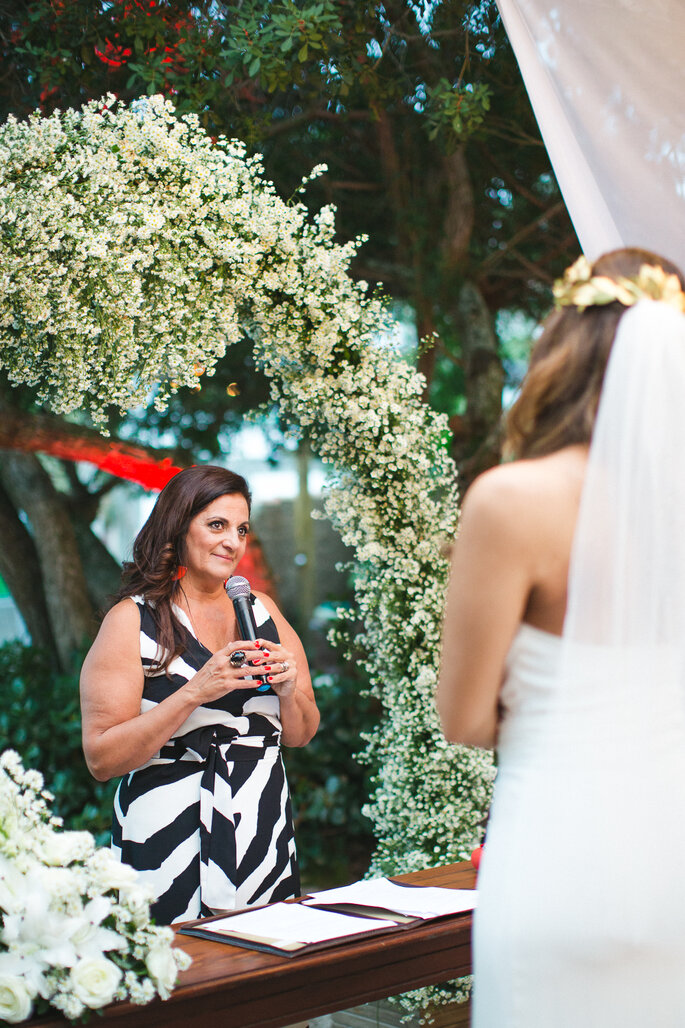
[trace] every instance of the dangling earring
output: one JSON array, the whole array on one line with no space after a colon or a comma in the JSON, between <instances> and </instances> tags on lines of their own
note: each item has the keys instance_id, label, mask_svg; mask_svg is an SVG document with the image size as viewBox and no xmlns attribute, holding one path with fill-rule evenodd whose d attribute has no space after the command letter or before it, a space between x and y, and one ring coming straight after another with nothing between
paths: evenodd
<instances>
[{"instance_id":1,"label":"dangling earring","mask_svg":"<svg viewBox=\"0 0 685 1028\"><path fill-rule=\"evenodd\" d=\"M172 578L173 581L177 581L181 579L186 575L187 571L187 567L183 565L179 565L175 573Z\"/></svg>"}]
</instances>

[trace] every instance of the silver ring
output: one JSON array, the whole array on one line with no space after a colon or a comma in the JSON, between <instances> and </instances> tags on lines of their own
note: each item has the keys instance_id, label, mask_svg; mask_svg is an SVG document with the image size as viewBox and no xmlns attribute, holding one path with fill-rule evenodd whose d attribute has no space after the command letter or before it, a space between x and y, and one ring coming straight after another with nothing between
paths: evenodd
<instances>
[{"instance_id":1,"label":"silver ring","mask_svg":"<svg viewBox=\"0 0 685 1028\"><path fill-rule=\"evenodd\" d=\"M237 650L232 652L229 657L229 661L233 667L237 668L242 666L245 660L245 652L241 650Z\"/></svg>"},{"instance_id":2,"label":"silver ring","mask_svg":"<svg viewBox=\"0 0 685 1028\"><path fill-rule=\"evenodd\" d=\"M283 661L282 664L282 673L288 672L289 668L289 664L287 661Z\"/></svg>"}]
</instances>

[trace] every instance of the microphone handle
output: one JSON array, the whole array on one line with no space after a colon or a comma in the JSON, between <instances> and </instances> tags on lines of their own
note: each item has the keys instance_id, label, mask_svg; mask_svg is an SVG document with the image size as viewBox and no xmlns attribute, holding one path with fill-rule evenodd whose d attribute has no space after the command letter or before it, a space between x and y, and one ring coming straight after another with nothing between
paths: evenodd
<instances>
[{"instance_id":1,"label":"microphone handle","mask_svg":"<svg viewBox=\"0 0 685 1028\"><path fill-rule=\"evenodd\" d=\"M239 596L232 600L236 617L239 633L239 638L246 641L255 641L258 637L258 633L249 597L245 596ZM268 690L270 686L264 675L260 675L254 674L253 678L258 679L262 684L258 687L257 691L263 692Z\"/></svg>"}]
</instances>

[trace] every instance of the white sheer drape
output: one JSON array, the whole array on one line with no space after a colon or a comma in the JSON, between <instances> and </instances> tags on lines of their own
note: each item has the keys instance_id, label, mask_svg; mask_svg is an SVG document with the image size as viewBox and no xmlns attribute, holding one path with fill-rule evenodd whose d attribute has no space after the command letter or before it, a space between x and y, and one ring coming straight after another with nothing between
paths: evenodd
<instances>
[{"instance_id":1,"label":"white sheer drape","mask_svg":"<svg viewBox=\"0 0 685 1028\"><path fill-rule=\"evenodd\" d=\"M514 50L559 184L585 254L591 259L610 249L627 245L645 246L685 267L685 73L682 66L685 49L685 0L497 0L503 21Z\"/></svg>"}]
</instances>

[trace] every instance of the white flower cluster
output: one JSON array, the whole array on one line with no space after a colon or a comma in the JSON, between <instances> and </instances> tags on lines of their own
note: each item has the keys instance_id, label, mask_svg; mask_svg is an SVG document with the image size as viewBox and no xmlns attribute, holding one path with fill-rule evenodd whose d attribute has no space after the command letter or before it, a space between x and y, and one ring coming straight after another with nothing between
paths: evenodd
<instances>
[{"instance_id":1,"label":"white flower cluster","mask_svg":"<svg viewBox=\"0 0 685 1028\"><path fill-rule=\"evenodd\" d=\"M109 402L130 409L158 387L157 404L180 385L196 385L230 343L248 333L254 340L256 360L271 380L272 397L286 418L307 431L319 456L333 469L325 510L346 543L355 548L356 616L364 631L348 622L347 647L366 667L385 714L368 742L365 757L376 769L374 793L367 808L379 841L373 870L388 874L464 857L480 839L494 771L488 758L475 751L446 746L433 703L447 572L444 544L455 532L457 501L454 466L449 457L447 422L421 402L425 381L387 344L389 313L348 270L360 240L343 245L335 243L335 209L327 206L312 218L303 203L284 204L240 142L208 139L194 116L176 117L169 102L155 96L127 107L110 99L22 124L11 119L0 130L0 361L13 381L31 384L59 412L87 406L97 421Z\"/></svg>"},{"instance_id":2,"label":"white flower cluster","mask_svg":"<svg viewBox=\"0 0 685 1028\"><path fill-rule=\"evenodd\" d=\"M150 892L137 881L136 871L118 861L109 850L96 848L90 833L61 831L58 819L51 817L41 774L24 769L16 752L7 749L0 757L0 1022L19 1023L52 1006L72 1021L115 1000L129 999L135 1003L149 1003L157 994L164 999L171 994L179 970L188 967L191 959L181 950L172 947L173 930L150 923Z\"/></svg>"}]
</instances>

